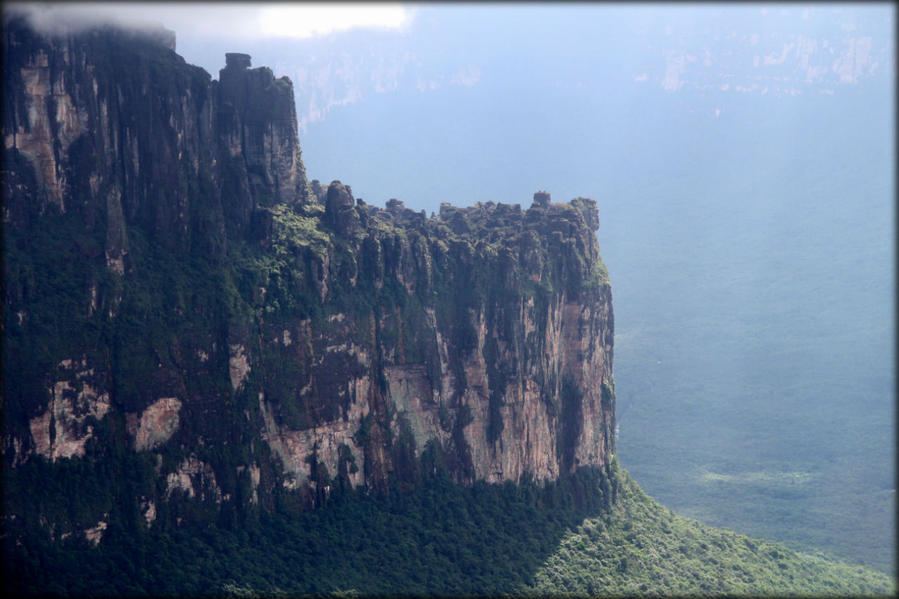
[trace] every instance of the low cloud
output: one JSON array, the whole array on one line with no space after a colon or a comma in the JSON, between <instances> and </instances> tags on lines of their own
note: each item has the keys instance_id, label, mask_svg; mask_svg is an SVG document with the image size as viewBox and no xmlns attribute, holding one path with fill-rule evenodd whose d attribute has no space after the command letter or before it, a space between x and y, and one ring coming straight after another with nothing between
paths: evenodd
<instances>
[{"instance_id":1,"label":"low cloud","mask_svg":"<svg viewBox=\"0 0 899 599\"><path fill-rule=\"evenodd\" d=\"M241 4L221 3L43 3L9 2L4 7L4 13L25 14L35 28L48 33L76 32L85 28L102 24L112 24L125 27L142 29L162 25L180 34L213 38L228 38L246 40L277 38L302 39L361 28L402 30L410 25L414 11L398 3L307 3Z\"/></svg>"}]
</instances>

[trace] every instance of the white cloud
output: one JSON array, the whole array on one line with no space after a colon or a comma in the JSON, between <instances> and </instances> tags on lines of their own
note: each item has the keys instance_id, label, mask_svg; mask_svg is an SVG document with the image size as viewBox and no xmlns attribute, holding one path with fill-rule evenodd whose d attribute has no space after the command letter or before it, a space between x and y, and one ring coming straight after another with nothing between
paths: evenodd
<instances>
[{"instance_id":1,"label":"white cloud","mask_svg":"<svg viewBox=\"0 0 899 599\"><path fill-rule=\"evenodd\" d=\"M309 37L357 28L373 28L400 29L407 26L411 20L411 13L400 4L362 3L345 3L301 4L284 4L264 5L260 7L259 20L263 36L268 37Z\"/></svg>"},{"instance_id":2,"label":"white cloud","mask_svg":"<svg viewBox=\"0 0 899 599\"><path fill-rule=\"evenodd\" d=\"M83 3L8 3L5 9L27 12L36 27L46 30L77 29L99 23L111 23L138 28L161 24L181 35L212 37L227 37L246 40L277 37L301 39L360 28L402 29L408 27L413 17L413 9L398 3L270 3L266 4L208 3L129 3L105 2Z\"/></svg>"}]
</instances>

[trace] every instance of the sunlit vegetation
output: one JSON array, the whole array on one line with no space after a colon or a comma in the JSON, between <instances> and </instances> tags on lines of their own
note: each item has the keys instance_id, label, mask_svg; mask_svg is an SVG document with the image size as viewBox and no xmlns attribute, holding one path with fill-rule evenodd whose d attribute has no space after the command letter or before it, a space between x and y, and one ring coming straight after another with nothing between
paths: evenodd
<instances>
[{"instance_id":1,"label":"sunlit vegetation","mask_svg":"<svg viewBox=\"0 0 899 599\"><path fill-rule=\"evenodd\" d=\"M729 594L757 596L777 596L799 594L830 595L893 594L896 585L889 577L865 567L830 561L818 555L794 552L781 544L752 538L677 515L648 497L626 473L621 473L621 484L617 502L610 514L586 519L564 537L558 547L535 575L537 591L613 595L706 595Z\"/></svg>"}]
</instances>

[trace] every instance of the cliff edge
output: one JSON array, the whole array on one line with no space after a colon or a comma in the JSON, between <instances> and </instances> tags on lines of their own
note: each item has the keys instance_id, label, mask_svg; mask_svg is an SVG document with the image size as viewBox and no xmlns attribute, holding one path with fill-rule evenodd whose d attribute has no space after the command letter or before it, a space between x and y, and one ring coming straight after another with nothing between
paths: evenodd
<instances>
[{"instance_id":1,"label":"cliff edge","mask_svg":"<svg viewBox=\"0 0 899 599\"><path fill-rule=\"evenodd\" d=\"M489 202L461 209L446 204L431 218L391 199L383 209L367 205L342 183L307 183L299 146L291 82L264 68L251 69L248 55L230 53L217 81L176 55L166 37L104 28L60 37L41 36L21 21L9 20L4 30L4 198L3 451L8 492L6 518L11 530L42 520L57 535L77 531L96 542L124 505L132 505L135 525L158 526L281 505L321 503L338 488L361 487L384 490L441 469L463 483L553 479L584 467L608 467L614 452L613 316L610 286L595 237L599 222L595 201L582 198L558 204L539 191L530 207ZM36 482L51 474L70 490L33 500Z\"/></svg>"}]
</instances>

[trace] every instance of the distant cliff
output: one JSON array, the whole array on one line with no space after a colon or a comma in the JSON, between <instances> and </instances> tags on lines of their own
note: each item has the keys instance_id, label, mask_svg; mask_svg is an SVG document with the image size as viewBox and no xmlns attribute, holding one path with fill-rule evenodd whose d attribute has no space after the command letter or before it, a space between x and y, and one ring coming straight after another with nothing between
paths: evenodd
<instances>
[{"instance_id":1,"label":"distant cliff","mask_svg":"<svg viewBox=\"0 0 899 599\"><path fill-rule=\"evenodd\" d=\"M95 541L115 518L153 527L280 505L314 505L338 489L362 486L383 490L442 468L461 483L553 479L583 466L607 467L614 452L613 316L610 287L595 236L599 223L595 201L579 198L560 205L540 191L529 208L490 202L463 209L445 205L431 218L391 199L383 210L355 200L348 185L307 183L299 148L292 84L265 68L252 69L249 55L230 54L217 82L176 55L171 32L142 33L103 29L52 38L39 35L19 20L5 23L3 208L4 240L3 402L8 526L14 531L37 522L59 536L78 531Z\"/></svg>"}]
</instances>

